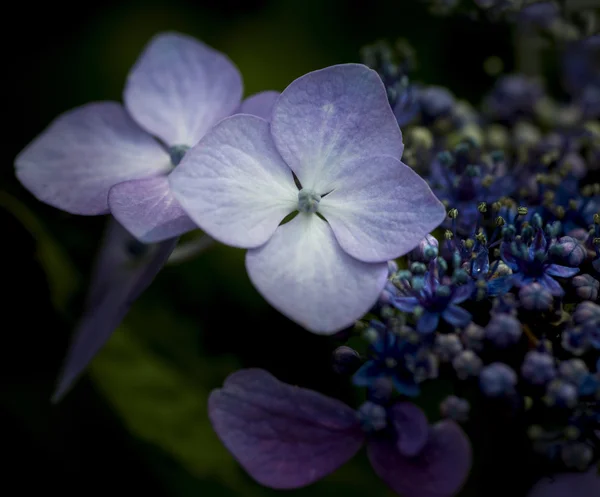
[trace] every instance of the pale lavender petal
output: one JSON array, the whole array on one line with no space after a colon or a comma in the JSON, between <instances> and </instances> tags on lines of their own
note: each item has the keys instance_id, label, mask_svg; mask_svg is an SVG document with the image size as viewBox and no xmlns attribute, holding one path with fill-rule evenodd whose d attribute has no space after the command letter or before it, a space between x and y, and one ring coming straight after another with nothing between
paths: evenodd
<instances>
[{"instance_id":1,"label":"pale lavender petal","mask_svg":"<svg viewBox=\"0 0 600 497\"><path fill-rule=\"evenodd\" d=\"M425 181L410 168L395 158L389 157L373 157L348 164L338 173L337 188L322 199L319 206L319 210L330 224L342 248L355 258L368 262L381 262L396 258L414 249L424 237L442 223L446 215L446 210L442 204L435 196Z\"/></svg>"},{"instance_id":2,"label":"pale lavender petal","mask_svg":"<svg viewBox=\"0 0 600 497\"><path fill-rule=\"evenodd\" d=\"M112 221L100 251L93 278L85 312L77 327L53 396L53 402L59 402L93 358L101 349L124 318L135 301L146 289L163 266L176 245L177 240L173 239L154 245L142 245L115 221Z\"/></svg>"},{"instance_id":3,"label":"pale lavender petal","mask_svg":"<svg viewBox=\"0 0 600 497\"><path fill-rule=\"evenodd\" d=\"M385 438L374 438L368 442L368 455L375 472L393 490L404 497L451 497L456 495L467 479L472 461L471 447L467 437L458 425L450 421L441 421L430 429L428 441L422 451L415 457L410 458L401 455L397 450L393 442Z\"/></svg>"},{"instance_id":4,"label":"pale lavender petal","mask_svg":"<svg viewBox=\"0 0 600 497\"><path fill-rule=\"evenodd\" d=\"M242 102L237 112L240 113L255 115L264 119L270 122L272 113L273 107L280 93L276 91L263 91L250 96Z\"/></svg>"},{"instance_id":5,"label":"pale lavender petal","mask_svg":"<svg viewBox=\"0 0 600 497\"><path fill-rule=\"evenodd\" d=\"M226 447L250 475L262 485L279 489L291 489L306 486L333 472L355 455L363 444L364 436L358 423L355 411L338 400L327 397L317 392L282 383L264 370L246 369L232 374L226 381L222 389L214 390L209 397L209 417L215 431Z\"/></svg>"},{"instance_id":6,"label":"pale lavender petal","mask_svg":"<svg viewBox=\"0 0 600 497\"><path fill-rule=\"evenodd\" d=\"M108 213L107 197L110 188L120 182L165 173L170 169L169 155L153 138L137 126L120 104L113 102L97 102L78 107L59 116L32 142L15 159L16 175L23 185L38 199L53 206L74 214L91 215Z\"/></svg>"},{"instance_id":7,"label":"pale lavender petal","mask_svg":"<svg viewBox=\"0 0 600 497\"><path fill-rule=\"evenodd\" d=\"M545 273L551 276L565 278L569 278L575 275L579 272L579 268L575 268L554 264L549 264L545 269Z\"/></svg>"},{"instance_id":8,"label":"pale lavender petal","mask_svg":"<svg viewBox=\"0 0 600 497\"><path fill-rule=\"evenodd\" d=\"M121 183L111 189L109 195L109 206L114 217L132 234L139 240L145 243L154 243L178 236L198 228L184 212L178 202L173 196L166 176L155 177Z\"/></svg>"},{"instance_id":9,"label":"pale lavender petal","mask_svg":"<svg viewBox=\"0 0 600 497\"><path fill-rule=\"evenodd\" d=\"M527 497L598 497L600 494L600 476L598 473L597 465L593 465L586 473L564 473L543 478L536 484L530 492Z\"/></svg>"},{"instance_id":10,"label":"pale lavender petal","mask_svg":"<svg viewBox=\"0 0 600 497\"><path fill-rule=\"evenodd\" d=\"M193 148L187 152L179 166L168 176L174 196L190 217L209 235L225 244L245 248L260 246L268 240L284 217L296 209L298 204L298 191L291 172L278 153L272 141L267 121L251 115L236 115L224 120L216 126Z\"/></svg>"},{"instance_id":11,"label":"pale lavender petal","mask_svg":"<svg viewBox=\"0 0 600 497\"><path fill-rule=\"evenodd\" d=\"M273 109L272 122L273 138L282 156L298 177L303 187L314 190L321 195L337 188L348 164L378 156L389 156L400 159L403 151L402 136L396 120L390 107L384 85L376 72L361 64L342 64L309 73L291 83L282 93Z\"/></svg>"},{"instance_id":12,"label":"pale lavender petal","mask_svg":"<svg viewBox=\"0 0 600 497\"><path fill-rule=\"evenodd\" d=\"M148 44L130 72L124 92L125 105L135 120L145 129L165 142L168 146L181 145L194 146L213 125L223 118L232 114L239 106L242 94L242 81L238 70L226 56L191 37L176 33L163 33L154 37Z\"/></svg>"},{"instance_id":13,"label":"pale lavender petal","mask_svg":"<svg viewBox=\"0 0 600 497\"><path fill-rule=\"evenodd\" d=\"M416 456L425 446L429 437L429 424L426 416L420 408L409 402L399 402L394 405L391 410L390 417L392 423L397 437L396 447L399 453L404 456L411 457Z\"/></svg>"},{"instance_id":14,"label":"pale lavender petal","mask_svg":"<svg viewBox=\"0 0 600 497\"><path fill-rule=\"evenodd\" d=\"M340 247L327 223L314 214L299 213L294 219L278 228L269 242L259 248L248 251L246 258L246 265L251 281L267 301L286 316L313 332L321 334L332 334L351 325L365 314L376 302L386 282L387 276L387 263L370 264L359 261L351 257Z\"/></svg>"}]
</instances>

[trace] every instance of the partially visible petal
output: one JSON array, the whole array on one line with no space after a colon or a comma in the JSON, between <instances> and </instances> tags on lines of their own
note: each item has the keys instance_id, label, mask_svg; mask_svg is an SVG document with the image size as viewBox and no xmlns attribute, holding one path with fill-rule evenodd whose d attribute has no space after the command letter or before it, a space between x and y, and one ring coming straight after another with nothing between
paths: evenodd
<instances>
[{"instance_id":1,"label":"partially visible petal","mask_svg":"<svg viewBox=\"0 0 600 497\"><path fill-rule=\"evenodd\" d=\"M280 93L276 91L263 91L250 96L242 102L237 112L240 113L255 115L264 119L270 122L272 113L273 107Z\"/></svg>"},{"instance_id":2,"label":"partially visible petal","mask_svg":"<svg viewBox=\"0 0 600 497\"><path fill-rule=\"evenodd\" d=\"M560 284L550 276L545 273L539 282L548 289L553 296L561 297L565 294L564 290Z\"/></svg>"},{"instance_id":3,"label":"partially visible petal","mask_svg":"<svg viewBox=\"0 0 600 497\"><path fill-rule=\"evenodd\" d=\"M597 465L593 465L586 473L565 473L542 478L532 489L527 497L598 497L600 494L600 476L598 473Z\"/></svg>"},{"instance_id":4,"label":"partially visible petal","mask_svg":"<svg viewBox=\"0 0 600 497\"><path fill-rule=\"evenodd\" d=\"M376 378L380 377L380 369L374 361L367 361L356 371L352 377L352 380L355 385L360 386L366 387L372 385Z\"/></svg>"},{"instance_id":5,"label":"partially visible petal","mask_svg":"<svg viewBox=\"0 0 600 497\"><path fill-rule=\"evenodd\" d=\"M464 327L469 324L472 318L472 314L457 305L451 304L443 312L442 316L447 322L453 326L458 327Z\"/></svg>"},{"instance_id":6,"label":"partially visible petal","mask_svg":"<svg viewBox=\"0 0 600 497\"><path fill-rule=\"evenodd\" d=\"M369 264L354 259L343 251L327 223L314 214L299 213L294 219L278 228L270 241L261 247L248 251L246 258L246 265L251 281L268 302L285 315L311 331L322 334L331 334L350 326L375 304L387 280L387 263Z\"/></svg>"},{"instance_id":7,"label":"partially visible petal","mask_svg":"<svg viewBox=\"0 0 600 497\"><path fill-rule=\"evenodd\" d=\"M368 262L381 262L396 258L414 249L424 237L442 223L446 215L446 210L423 179L410 168L395 158L389 157L373 157L348 164L339 172L336 188L321 200L319 210L329 222L342 248L355 258Z\"/></svg>"},{"instance_id":8,"label":"partially visible petal","mask_svg":"<svg viewBox=\"0 0 600 497\"><path fill-rule=\"evenodd\" d=\"M455 304L459 304L470 298L474 289L474 285L470 282L466 282L468 283L462 285L455 288L452 295L452 302Z\"/></svg>"},{"instance_id":9,"label":"partially visible petal","mask_svg":"<svg viewBox=\"0 0 600 497\"><path fill-rule=\"evenodd\" d=\"M265 243L272 235L283 218L298 207L298 190L294 183L292 172L279 155L272 141L267 121L251 115L235 115L222 121L216 126L193 148L188 151L177 168L168 176L173 194L187 214L205 231L214 238L226 244L244 248L256 247Z\"/></svg>"},{"instance_id":10,"label":"partially visible petal","mask_svg":"<svg viewBox=\"0 0 600 497\"><path fill-rule=\"evenodd\" d=\"M419 305L419 300L415 297L397 297L392 300L392 305L401 311L406 312L413 312L415 308Z\"/></svg>"},{"instance_id":11,"label":"partially visible petal","mask_svg":"<svg viewBox=\"0 0 600 497\"><path fill-rule=\"evenodd\" d=\"M417 331L420 333L427 334L435 331L439 323L439 319L440 317L438 313L428 311L424 311L417 323Z\"/></svg>"},{"instance_id":12,"label":"partially visible petal","mask_svg":"<svg viewBox=\"0 0 600 497\"><path fill-rule=\"evenodd\" d=\"M580 272L579 268L574 268L555 264L551 264L545 268L545 273L551 276L565 278L570 278Z\"/></svg>"},{"instance_id":13,"label":"partially visible petal","mask_svg":"<svg viewBox=\"0 0 600 497\"><path fill-rule=\"evenodd\" d=\"M32 142L15 159L16 175L23 185L40 201L74 214L91 215L104 214L108 212L107 196L110 188L120 182L165 173L170 169L169 155L153 138L137 126L120 104L113 102L97 102L78 107L59 116Z\"/></svg>"},{"instance_id":14,"label":"partially visible petal","mask_svg":"<svg viewBox=\"0 0 600 497\"><path fill-rule=\"evenodd\" d=\"M399 453L404 456L411 457L416 456L423 449L427 442L429 437L429 424L426 416L421 409L414 404L409 402L398 402L391 408L390 419L393 424L397 438L396 447Z\"/></svg>"},{"instance_id":15,"label":"partially visible petal","mask_svg":"<svg viewBox=\"0 0 600 497\"><path fill-rule=\"evenodd\" d=\"M389 156L400 159L403 151L402 136L388 101L385 88L378 74L362 64L342 64L309 73L295 80L282 93L273 110L272 123L273 138L284 159L295 172L304 188L315 190L320 194L326 193L338 187L338 179L348 164L378 156Z\"/></svg>"},{"instance_id":16,"label":"partially visible petal","mask_svg":"<svg viewBox=\"0 0 600 497\"><path fill-rule=\"evenodd\" d=\"M73 341L70 347L52 400L57 403L68 391L76 380L107 341L112 333L120 324L137 298L143 293L166 262L178 240L173 239L154 245L142 245L115 221L112 220L101 249L92 280L91 288L84 315L77 326Z\"/></svg>"},{"instance_id":17,"label":"partially visible petal","mask_svg":"<svg viewBox=\"0 0 600 497\"><path fill-rule=\"evenodd\" d=\"M194 146L213 125L223 118L232 114L239 106L242 94L242 80L238 70L226 56L191 37L176 33L163 33L154 37L147 45L130 72L124 92L125 105L135 120L145 129L165 142L168 146L181 145Z\"/></svg>"},{"instance_id":18,"label":"partially visible petal","mask_svg":"<svg viewBox=\"0 0 600 497\"><path fill-rule=\"evenodd\" d=\"M514 271L518 270L517 260L512 253L511 244L507 242L502 242L500 249L500 254L502 259L507 265L510 269Z\"/></svg>"},{"instance_id":19,"label":"partially visible petal","mask_svg":"<svg viewBox=\"0 0 600 497\"><path fill-rule=\"evenodd\" d=\"M338 400L327 397L317 392L282 383L267 372L259 369L248 369L236 372L229 376L222 389L214 390L209 397L209 417L215 431L226 447L250 475L262 485L278 489L291 489L306 486L333 472L355 455L363 444L364 436L360 428L355 411Z\"/></svg>"},{"instance_id":20,"label":"partially visible petal","mask_svg":"<svg viewBox=\"0 0 600 497\"><path fill-rule=\"evenodd\" d=\"M422 451L415 457L410 458L400 455L392 441L385 439L374 439L369 441L367 448L370 461L377 475L393 490L404 497L451 497L456 495L467 479L472 461L472 455L469 440L460 427L451 421L441 421L430 429L428 441Z\"/></svg>"},{"instance_id":21,"label":"partially visible petal","mask_svg":"<svg viewBox=\"0 0 600 497\"><path fill-rule=\"evenodd\" d=\"M154 243L178 236L198 228L186 214L173 196L166 175L120 183L111 189L109 195L109 206L114 217L132 234L140 241L146 243Z\"/></svg>"}]
</instances>

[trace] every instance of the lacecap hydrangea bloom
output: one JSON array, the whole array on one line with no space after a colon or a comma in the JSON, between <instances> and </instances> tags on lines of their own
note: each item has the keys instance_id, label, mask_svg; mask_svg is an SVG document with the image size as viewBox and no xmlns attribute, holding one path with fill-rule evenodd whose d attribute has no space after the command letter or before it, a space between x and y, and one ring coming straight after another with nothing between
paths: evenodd
<instances>
[{"instance_id":1,"label":"lacecap hydrangea bloom","mask_svg":"<svg viewBox=\"0 0 600 497\"><path fill-rule=\"evenodd\" d=\"M56 400L60 399L126 315L131 305L148 286L166 262L180 235L196 228L171 194L168 177L188 149L222 118L239 111L267 117L278 93L267 90L242 101L242 79L236 67L226 56L190 37L174 33L162 33L150 41L128 75L123 97L124 105L116 102L93 102L67 112L57 118L15 158L16 174L21 183L41 201L73 214L88 215L112 214L122 226L111 225L100 254L86 309L76 331L55 395Z\"/></svg>"},{"instance_id":2,"label":"lacecap hydrangea bloom","mask_svg":"<svg viewBox=\"0 0 600 497\"><path fill-rule=\"evenodd\" d=\"M286 88L274 104L270 121L250 115L236 115L221 121L189 152L169 177L173 194L193 221L214 238L226 244L247 249L246 266L251 281L268 302L288 317L314 332L330 334L349 326L373 306L386 283L388 268L387 262L412 250L423 237L444 220L445 209L422 178L400 161L403 150L402 135L389 104L384 86L378 74L361 64L346 64L319 70L300 77ZM282 224L285 217L297 212L294 218Z\"/></svg>"}]
</instances>

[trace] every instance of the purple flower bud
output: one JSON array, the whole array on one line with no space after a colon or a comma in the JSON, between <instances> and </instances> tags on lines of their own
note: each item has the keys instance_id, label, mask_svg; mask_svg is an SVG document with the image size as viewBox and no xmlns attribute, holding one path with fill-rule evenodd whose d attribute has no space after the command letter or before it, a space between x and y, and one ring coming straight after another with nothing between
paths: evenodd
<instances>
[{"instance_id":1,"label":"purple flower bud","mask_svg":"<svg viewBox=\"0 0 600 497\"><path fill-rule=\"evenodd\" d=\"M577 404L578 396L576 387L570 383L558 378L551 381L548 385L545 398L548 405L553 406L572 408Z\"/></svg>"},{"instance_id":2,"label":"purple flower bud","mask_svg":"<svg viewBox=\"0 0 600 497\"><path fill-rule=\"evenodd\" d=\"M416 248L411 251L410 256L411 260L416 261L424 262L428 262L438 256L438 240L431 235L426 235L419 243Z\"/></svg>"},{"instance_id":3,"label":"purple flower bud","mask_svg":"<svg viewBox=\"0 0 600 497\"><path fill-rule=\"evenodd\" d=\"M464 329L464 330L461 334L461 338L463 343L466 348L478 352L482 350L484 346L485 331L483 327L472 322Z\"/></svg>"},{"instance_id":4,"label":"purple flower bud","mask_svg":"<svg viewBox=\"0 0 600 497\"><path fill-rule=\"evenodd\" d=\"M562 347L567 351L575 355L581 355L589 349L590 345L588 333L583 328L572 328L563 332L561 342Z\"/></svg>"},{"instance_id":5,"label":"purple flower bud","mask_svg":"<svg viewBox=\"0 0 600 497\"><path fill-rule=\"evenodd\" d=\"M380 377L375 380L370 387L369 392L369 398L373 401L379 403L384 404L389 401L394 391L394 387L393 380L388 377Z\"/></svg>"},{"instance_id":6,"label":"purple flower bud","mask_svg":"<svg viewBox=\"0 0 600 497\"><path fill-rule=\"evenodd\" d=\"M598 297L598 291L600 287L600 282L591 276L592 275L584 274L575 276L571 281L577 295L582 299L586 300L595 301Z\"/></svg>"},{"instance_id":7,"label":"purple flower bud","mask_svg":"<svg viewBox=\"0 0 600 497\"><path fill-rule=\"evenodd\" d=\"M440 411L443 417L449 418L459 422L466 422L468 419L470 408L469 402L465 399L452 395L450 395L444 399L440 405Z\"/></svg>"},{"instance_id":8,"label":"purple flower bud","mask_svg":"<svg viewBox=\"0 0 600 497\"><path fill-rule=\"evenodd\" d=\"M449 333L447 334L437 334L435 338L434 347L434 351L441 362L449 362L459 353L463 350L463 346L457 334L453 333Z\"/></svg>"},{"instance_id":9,"label":"purple flower bud","mask_svg":"<svg viewBox=\"0 0 600 497\"><path fill-rule=\"evenodd\" d=\"M361 359L358 352L350 347L346 346L340 346L333 351L333 368L336 373L344 375L351 375L357 370L361 363Z\"/></svg>"},{"instance_id":10,"label":"purple flower bud","mask_svg":"<svg viewBox=\"0 0 600 497\"><path fill-rule=\"evenodd\" d=\"M420 90L418 95L419 103L424 121L429 122L436 120L438 118L447 116L451 113L455 103L455 99L451 92L443 87L433 86Z\"/></svg>"},{"instance_id":11,"label":"purple flower bud","mask_svg":"<svg viewBox=\"0 0 600 497\"><path fill-rule=\"evenodd\" d=\"M363 429L367 432L373 432L383 430L387 425L387 414L385 408L370 401L364 403L358 408L357 413L358 418Z\"/></svg>"},{"instance_id":12,"label":"purple flower bud","mask_svg":"<svg viewBox=\"0 0 600 497\"><path fill-rule=\"evenodd\" d=\"M398 290L394 284L390 281L387 281L386 284L379 297L379 303L382 305L390 305L394 298L394 297L398 295Z\"/></svg>"},{"instance_id":13,"label":"purple flower bud","mask_svg":"<svg viewBox=\"0 0 600 497\"><path fill-rule=\"evenodd\" d=\"M534 350L530 350L525 356L521 371L523 377L530 383L534 385L544 385L556 377L556 369L554 363L554 358L549 354Z\"/></svg>"},{"instance_id":14,"label":"purple flower bud","mask_svg":"<svg viewBox=\"0 0 600 497\"><path fill-rule=\"evenodd\" d=\"M519 291L519 300L523 308L532 311L548 311L552 306L553 300L553 296L547 288L536 282L532 282L522 287Z\"/></svg>"},{"instance_id":15,"label":"purple flower bud","mask_svg":"<svg viewBox=\"0 0 600 497\"><path fill-rule=\"evenodd\" d=\"M551 252L558 256L567 264L571 266L579 266L586 259L587 253L585 247L575 238L568 236L562 236L552 247Z\"/></svg>"},{"instance_id":16,"label":"purple flower bud","mask_svg":"<svg viewBox=\"0 0 600 497\"><path fill-rule=\"evenodd\" d=\"M587 301L579 304L576 308L573 314L573 319L576 324L581 325L585 325L592 322L600 321L600 305Z\"/></svg>"},{"instance_id":17,"label":"purple flower bud","mask_svg":"<svg viewBox=\"0 0 600 497\"><path fill-rule=\"evenodd\" d=\"M389 261L388 262L388 272L389 276L393 275L394 274L399 270L398 265L395 260L391 260Z\"/></svg>"},{"instance_id":18,"label":"purple flower bud","mask_svg":"<svg viewBox=\"0 0 600 497\"><path fill-rule=\"evenodd\" d=\"M587 444L580 442L576 442L574 443L568 443L562 446L561 451L561 458L567 467L583 471L587 469L592 461L594 454L593 449Z\"/></svg>"},{"instance_id":19,"label":"purple flower bud","mask_svg":"<svg viewBox=\"0 0 600 497\"><path fill-rule=\"evenodd\" d=\"M465 350L457 355L452 362L454 368L459 379L466 379L472 376L477 376L481 371L483 364L481 359L471 350Z\"/></svg>"},{"instance_id":20,"label":"purple flower bud","mask_svg":"<svg viewBox=\"0 0 600 497\"><path fill-rule=\"evenodd\" d=\"M514 370L504 363L496 362L484 367L481 371L479 379L480 387L482 391L486 396L493 397L498 397L510 394L514 391L514 388L517 383L517 375Z\"/></svg>"},{"instance_id":21,"label":"purple flower bud","mask_svg":"<svg viewBox=\"0 0 600 497\"><path fill-rule=\"evenodd\" d=\"M496 346L500 348L506 348L517 343L522 335L522 328L520 322L513 316L509 314L495 314L485 328L485 337Z\"/></svg>"},{"instance_id":22,"label":"purple flower bud","mask_svg":"<svg viewBox=\"0 0 600 497\"><path fill-rule=\"evenodd\" d=\"M589 372L587 367L584 361L578 358L574 358L565 361L560 364L559 369L560 376L566 381L576 386L580 384Z\"/></svg>"}]
</instances>

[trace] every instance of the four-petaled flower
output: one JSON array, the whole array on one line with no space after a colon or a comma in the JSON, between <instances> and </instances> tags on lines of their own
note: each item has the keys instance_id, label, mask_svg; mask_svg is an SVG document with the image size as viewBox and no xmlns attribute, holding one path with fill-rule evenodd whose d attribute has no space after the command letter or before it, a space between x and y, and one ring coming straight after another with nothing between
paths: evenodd
<instances>
[{"instance_id":1,"label":"four-petaled flower","mask_svg":"<svg viewBox=\"0 0 600 497\"><path fill-rule=\"evenodd\" d=\"M215 123L237 111L267 117L278 94L274 91L257 94L240 104L242 93L242 79L237 69L226 56L190 37L173 33L162 33L151 40L129 74L124 92L124 106L116 102L93 102L69 111L55 119L48 128L21 152L15 161L17 178L40 200L73 214L96 215L111 212L124 227L142 242L151 243L175 237L196 227L183 211L171 193L167 177L177 165L188 148L196 144Z\"/></svg>"},{"instance_id":2,"label":"four-petaled flower","mask_svg":"<svg viewBox=\"0 0 600 497\"><path fill-rule=\"evenodd\" d=\"M410 402L399 402L386 409L387 416L377 416L376 423L365 423L365 409L358 412L341 402L314 391L282 383L266 371L258 369L246 369L234 373L226 379L223 388L213 391L209 398L209 418L219 438L247 472L262 485L277 489L293 489L310 485L336 470L353 457L365 443L371 464L377 475L396 492L405 497L450 497L457 493L465 481L471 466L472 457L470 444L462 429L452 421L444 420L430 427L424 413Z\"/></svg>"},{"instance_id":3,"label":"four-petaled flower","mask_svg":"<svg viewBox=\"0 0 600 497\"><path fill-rule=\"evenodd\" d=\"M360 64L344 64L309 73L291 83L272 107L271 123L250 115L238 115L222 120L185 157L169 178L175 196L189 216L207 233L223 243L247 249L246 266L252 283L272 305L293 320L316 333L334 333L350 325L374 305L386 282L388 271L387 261L411 251L422 238L443 221L446 211L423 179L400 161L403 149L402 136L389 105L384 87L377 73ZM287 223L279 224L287 215L297 211L297 216Z\"/></svg>"}]
</instances>

